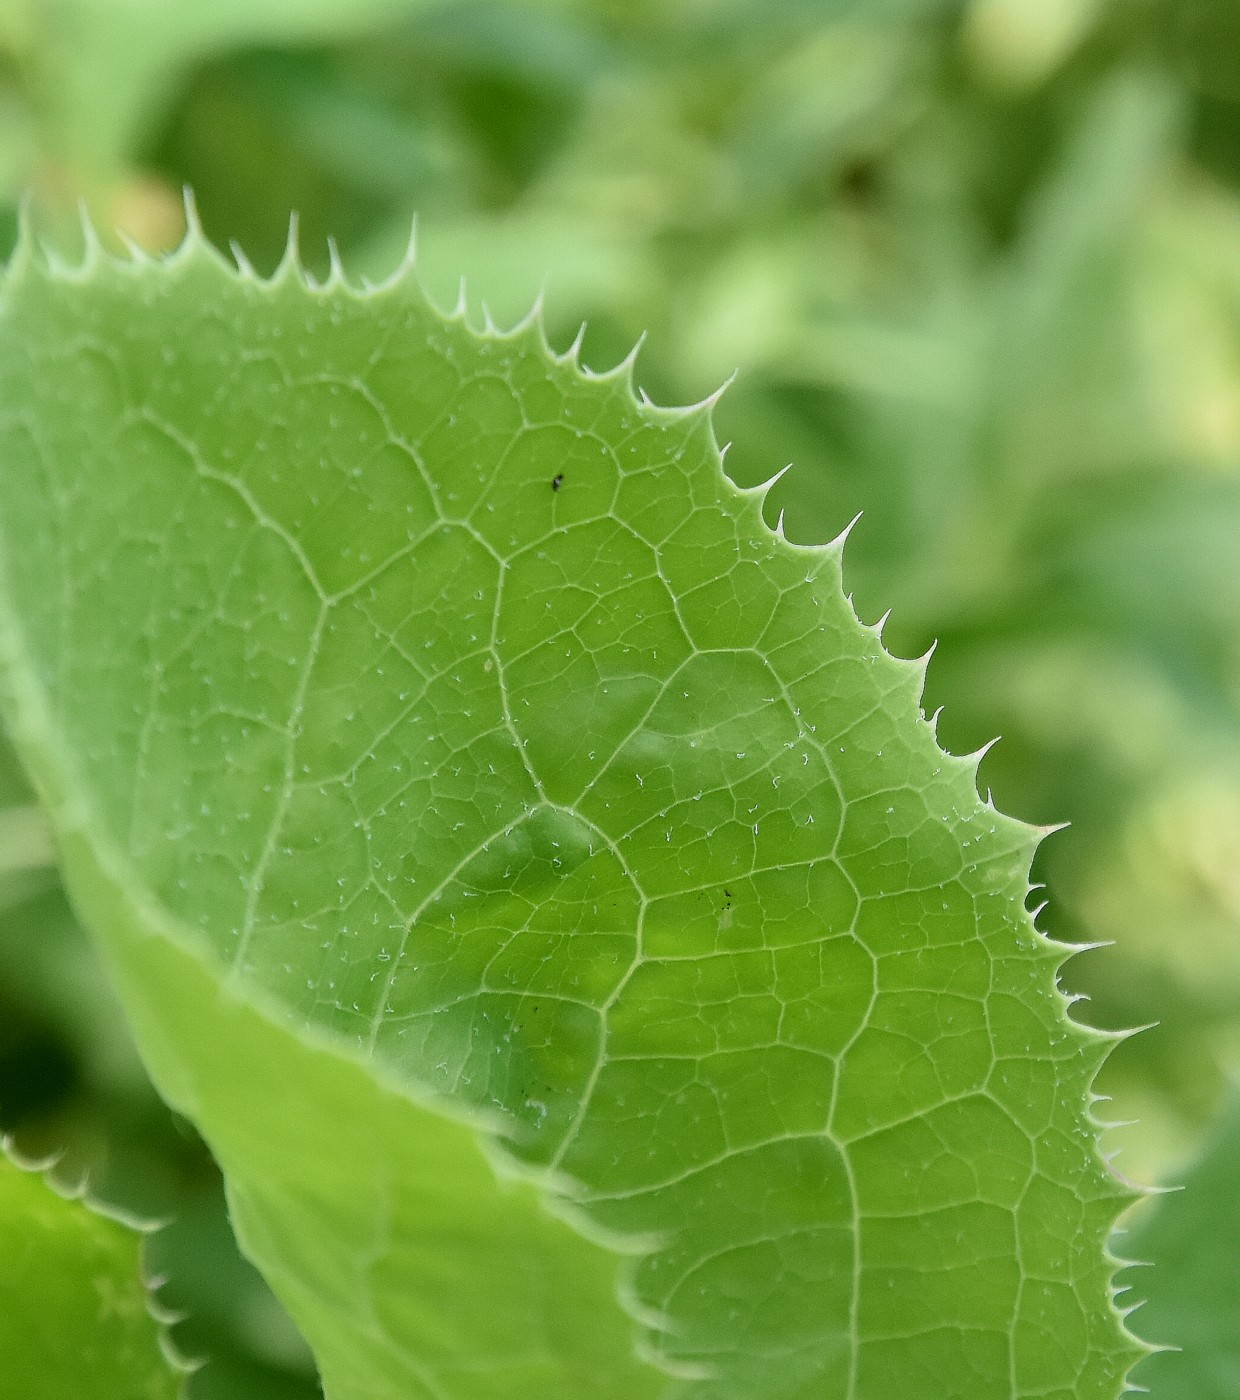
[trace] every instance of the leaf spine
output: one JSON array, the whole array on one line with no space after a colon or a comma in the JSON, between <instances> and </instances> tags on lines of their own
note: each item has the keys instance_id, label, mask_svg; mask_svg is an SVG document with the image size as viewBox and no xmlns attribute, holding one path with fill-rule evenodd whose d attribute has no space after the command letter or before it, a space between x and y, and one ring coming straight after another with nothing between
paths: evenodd
<instances>
[{"instance_id":1,"label":"leaf spine","mask_svg":"<svg viewBox=\"0 0 1240 1400\"><path fill-rule=\"evenodd\" d=\"M184 215L185 231L181 246L192 245L206 242L197 206L196 197L192 186L187 183L182 186L182 203Z\"/></svg>"},{"instance_id":2,"label":"leaf spine","mask_svg":"<svg viewBox=\"0 0 1240 1400\"><path fill-rule=\"evenodd\" d=\"M468 300L467 278L463 275L459 278L456 304L448 315L448 320L467 322Z\"/></svg>"},{"instance_id":3,"label":"leaf spine","mask_svg":"<svg viewBox=\"0 0 1240 1400\"><path fill-rule=\"evenodd\" d=\"M116 235L129 256L130 263L136 266L146 266L154 261L148 251L141 246L129 233L121 229L116 229Z\"/></svg>"},{"instance_id":4,"label":"leaf spine","mask_svg":"<svg viewBox=\"0 0 1240 1400\"><path fill-rule=\"evenodd\" d=\"M295 210L290 213L285 245L280 261L271 279L273 283L278 283L290 276L297 277L308 285L309 283L302 269L300 250L300 214Z\"/></svg>"},{"instance_id":5,"label":"leaf spine","mask_svg":"<svg viewBox=\"0 0 1240 1400\"><path fill-rule=\"evenodd\" d=\"M323 285L325 289L348 287L347 278L338 245L334 236L327 236L327 246L329 262L329 271L326 281Z\"/></svg>"},{"instance_id":6,"label":"leaf spine","mask_svg":"<svg viewBox=\"0 0 1240 1400\"><path fill-rule=\"evenodd\" d=\"M772 490L792 468L792 463L781 468L766 480L752 487L743 490L743 494L757 497L762 505L765 505L766 498Z\"/></svg>"},{"instance_id":7,"label":"leaf spine","mask_svg":"<svg viewBox=\"0 0 1240 1400\"><path fill-rule=\"evenodd\" d=\"M643 330L628 353L609 370L596 374L586 371L589 376L601 382L612 382L619 381L625 384L630 393L634 393L634 376L637 359L646 342L647 332Z\"/></svg>"},{"instance_id":8,"label":"leaf spine","mask_svg":"<svg viewBox=\"0 0 1240 1400\"><path fill-rule=\"evenodd\" d=\"M560 359L562 363L566 362L575 366L579 366L579 358L587 329L587 323L582 321L573 340Z\"/></svg>"},{"instance_id":9,"label":"leaf spine","mask_svg":"<svg viewBox=\"0 0 1240 1400\"><path fill-rule=\"evenodd\" d=\"M516 338L534 329L542 331L545 312L545 302L546 288L545 280L537 292L529 310L513 325L507 334L511 338ZM545 334L542 338L545 347Z\"/></svg>"},{"instance_id":10,"label":"leaf spine","mask_svg":"<svg viewBox=\"0 0 1240 1400\"><path fill-rule=\"evenodd\" d=\"M858 511L845 527L833 538L826 543L823 548L842 557L847 542L854 528L861 519L864 512Z\"/></svg>"},{"instance_id":11,"label":"leaf spine","mask_svg":"<svg viewBox=\"0 0 1240 1400\"><path fill-rule=\"evenodd\" d=\"M255 281L260 280L255 269L237 240L233 239L228 245L239 275L244 279Z\"/></svg>"}]
</instances>

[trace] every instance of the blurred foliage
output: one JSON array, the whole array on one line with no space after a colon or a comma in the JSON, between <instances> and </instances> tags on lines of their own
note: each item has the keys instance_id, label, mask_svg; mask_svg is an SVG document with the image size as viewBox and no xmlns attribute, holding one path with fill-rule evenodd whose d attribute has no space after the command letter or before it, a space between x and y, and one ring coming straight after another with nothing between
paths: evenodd
<instances>
[{"instance_id":1,"label":"blurred foliage","mask_svg":"<svg viewBox=\"0 0 1240 1400\"><path fill-rule=\"evenodd\" d=\"M1236 1190L1236 1166L1240 1153L1240 1097L1237 1093L1208 1142L1205 1150L1182 1179L1183 1190L1173 1190L1144 1205L1127 1244L1131 1251L1154 1266L1142 1287L1149 1296L1140 1314L1142 1331L1168 1349L1141 1361L1133 1377L1155 1400L1232 1400L1240 1391L1240 1331L1236 1325L1236 1301L1240 1296L1240 1194Z\"/></svg>"},{"instance_id":2,"label":"blurred foliage","mask_svg":"<svg viewBox=\"0 0 1240 1400\"><path fill-rule=\"evenodd\" d=\"M1050 932L1081 942L1115 941L1068 969L1097 1023L1160 1023L1116 1053L1100 1087L1137 1126L1110 1134L1126 1172L1151 1179L1192 1151L1240 1060L1240 10L1229 0L249 0L0 0L0 226L13 227L23 190L40 225L63 240L83 197L99 222L154 250L174 245L183 228L180 186L192 183L207 232L268 270L279 259L295 207L307 261L324 269L331 235L353 276L383 277L399 259L418 211L422 278L447 303L466 273L473 313L513 322L544 288L552 339L566 345L584 318L586 361L607 367L648 330L638 376L656 400L691 401L742 371L718 412L733 475L750 484L795 461L771 497L793 539L823 539L865 510L849 546L849 576L863 617L895 607L885 639L907 655L940 641L925 702L945 708L939 734L959 751L1005 736L981 770L1002 808L1033 821L1072 821L1039 855ZM198 1397L315 1393L305 1352L229 1242L210 1159L151 1094L53 875L30 795L4 770L0 868L0 1120L30 1152L65 1146L109 1200L182 1220L160 1247L174 1300L195 1313L188 1349L217 1358L193 1382Z\"/></svg>"}]
</instances>

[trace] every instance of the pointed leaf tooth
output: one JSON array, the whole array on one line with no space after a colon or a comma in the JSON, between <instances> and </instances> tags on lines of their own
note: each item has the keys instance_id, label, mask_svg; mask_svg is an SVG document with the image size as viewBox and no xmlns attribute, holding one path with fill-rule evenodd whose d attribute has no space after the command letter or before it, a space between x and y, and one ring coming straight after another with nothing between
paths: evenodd
<instances>
[{"instance_id":1,"label":"pointed leaf tooth","mask_svg":"<svg viewBox=\"0 0 1240 1400\"><path fill-rule=\"evenodd\" d=\"M1120 1314L1126 1324L1130 1317L1140 1309L1145 1303L1144 1298L1131 1303L1119 1305ZM1180 1350L1174 1347L1170 1350Z\"/></svg>"},{"instance_id":2,"label":"pointed leaf tooth","mask_svg":"<svg viewBox=\"0 0 1240 1400\"><path fill-rule=\"evenodd\" d=\"M118 228L116 232L116 236L128 255L130 263L139 266L150 263L154 261L149 252L126 231Z\"/></svg>"},{"instance_id":3,"label":"pointed leaf tooth","mask_svg":"<svg viewBox=\"0 0 1240 1400\"><path fill-rule=\"evenodd\" d=\"M1097 1027L1089 1027L1092 1033L1116 1045L1124 1043L1140 1035L1158 1028L1161 1023L1155 1019L1132 1027L1118 1030L1101 1029Z\"/></svg>"},{"instance_id":4,"label":"pointed leaf tooth","mask_svg":"<svg viewBox=\"0 0 1240 1400\"><path fill-rule=\"evenodd\" d=\"M90 274L105 257L105 252L85 197L79 197L76 203L76 209L83 248L82 257L78 271L82 274Z\"/></svg>"},{"instance_id":5,"label":"pointed leaf tooth","mask_svg":"<svg viewBox=\"0 0 1240 1400\"><path fill-rule=\"evenodd\" d=\"M358 280L362 294L368 297L392 292L408 280L416 281L418 242L418 222L416 212L411 216L409 232L402 254L389 272L375 280L363 274Z\"/></svg>"},{"instance_id":6,"label":"pointed leaf tooth","mask_svg":"<svg viewBox=\"0 0 1240 1400\"><path fill-rule=\"evenodd\" d=\"M606 380L617 380L626 384L632 393L637 360L647 340L647 332L643 330L627 354L606 374L600 377Z\"/></svg>"},{"instance_id":7,"label":"pointed leaf tooth","mask_svg":"<svg viewBox=\"0 0 1240 1400\"><path fill-rule=\"evenodd\" d=\"M294 279L307 286L312 285L302 266L300 247L300 217L298 211L290 211L285 246L272 278L273 283L278 284L290 279Z\"/></svg>"},{"instance_id":8,"label":"pointed leaf tooth","mask_svg":"<svg viewBox=\"0 0 1240 1400\"><path fill-rule=\"evenodd\" d=\"M1138 1125L1141 1120L1132 1118L1124 1119L1105 1119L1095 1116L1095 1122L1101 1131L1106 1132L1128 1129Z\"/></svg>"},{"instance_id":9,"label":"pointed leaf tooth","mask_svg":"<svg viewBox=\"0 0 1240 1400\"><path fill-rule=\"evenodd\" d=\"M792 468L790 464L780 469L767 479L752 486L744 487L737 486L733 482L733 489L738 496L753 501L756 507L760 517L764 517L767 498L772 489L788 472ZM722 454L724 449L720 449L722 461Z\"/></svg>"},{"instance_id":10,"label":"pointed leaf tooth","mask_svg":"<svg viewBox=\"0 0 1240 1400\"><path fill-rule=\"evenodd\" d=\"M456 303L448 315L448 320L464 323L468 323L468 290L466 277L462 275L459 280Z\"/></svg>"},{"instance_id":11,"label":"pointed leaf tooth","mask_svg":"<svg viewBox=\"0 0 1240 1400\"><path fill-rule=\"evenodd\" d=\"M243 279L256 282L260 280L254 267L238 241L230 239L229 248L238 273Z\"/></svg>"},{"instance_id":12,"label":"pointed leaf tooth","mask_svg":"<svg viewBox=\"0 0 1240 1400\"><path fill-rule=\"evenodd\" d=\"M329 262L329 271L325 284L325 288L348 288L348 283L346 273L337 242L333 235L326 239Z\"/></svg>"},{"instance_id":13,"label":"pointed leaf tooth","mask_svg":"<svg viewBox=\"0 0 1240 1400\"><path fill-rule=\"evenodd\" d=\"M419 242L419 216L415 210L410 216L410 229L403 254L392 275L392 280L399 282L415 274L418 262Z\"/></svg>"},{"instance_id":14,"label":"pointed leaf tooth","mask_svg":"<svg viewBox=\"0 0 1240 1400\"><path fill-rule=\"evenodd\" d=\"M1159 1197L1178 1194L1186 1189L1184 1183L1170 1182L1168 1183L1156 1183L1142 1187L1143 1194L1153 1197ZM1146 1261L1136 1261L1144 1264ZM1149 1261L1152 1267L1154 1261Z\"/></svg>"},{"instance_id":15,"label":"pointed leaf tooth","mask_svg":"<svg viewBox=\"0 0 1240 1400\"><path fill-rule=\"evenodd\" d=\"M916 671L919 676L920 686L917 696L917 704L920 706L924 693L930 663L935 653L938 643L936 638L930 644L926 651L910 660L910 664Z\"/></svg>"},{"instance_id":16,"label":"pointed leaf tooth","mask_svg":"<svg viewBox=\"0 0 1240 1400\"><path fill-rule=\"evenodd\" d=\"M178 252L206 241L201 222L193 187L187 183L182 186L182 202L185 230Z\"/></svg>"},{"instance_id":17,"label":"pointed leaf tooth","mask_svg":"<svg viewBox=\"0 0 1240 1400\"><path fill-rule=\"evenodd\" d=\"M960 756L963 762L972 767L975 773L985 757L1000 740L1001 736L997 735L984 743L977 749L969 753Z\"/></svg>"},{"instance_id":18,"label":"pointed leaf tooth","mask_svg":"<svg viewBox=\"0 0 1240 1400\"><path fill-rule=\"evenodd\" d=\"M842 557L848 540L853 530L861 519L864 512L858 511L836 536L829 540L823 548L829 552L833 552ZM851 603L851 594L848 599Z\"/></svg>"},{"instance_id":19,"label":"pointed leaf tooth","mask_svg":"<svg viewBox=\"0 0 1240 1400\"><path fill-rule=\"evenodd\" d=\"M545 308L545 280L537 292L529 310L514 324L509 333L511 337L516 338L534 330L542 330ZM545 334L541 339L546 346Z\"/></svg>"},{"instance_id":20,"label":"pointed leaf tooth","mask_svg":"<svg viewBox=\"0 0 1240 1400\"><path fill-rule=\"evenodd\" d=\"M711 413L735 382L739 374L739 369L733 369L716 389L693 408Z\"/></svg>"},{"instance_id":21,"label":"pointed leaf tooth","mask_svg":"<svg viewBox=\"0 0 1240 1400\"><path fill-rule=\"evenodd\" d=\"M771 491L788 473L793 468L790 462L778 470L771 476L761 483L750 489L751 493L757 495L764 504Z\"/></svg>"},{"instance_id":22,"label":"pointed leaf tooth","mask_svg":"<svg viewBox=\"0 0 1240 1400\"><path fill-rule=\"evenodd\" d=\"M1115 940L1111 939L1077 942L1057 938L1052 941L1061 956L1061 966L1065 964L1081 954L1115 946Z\"/></svg>"},{"instance_id":23,"label":"pointed leaf tooth","mask_svg":"<svg viewBox=\"0 0 1240 1400\"><path fill-rule=\"evenodd\" d=\"M582 321L572 341L561 357L561 361L575 367L580 367L580 355L587 329L587 323Z\"/></svg>"}]
</instances>

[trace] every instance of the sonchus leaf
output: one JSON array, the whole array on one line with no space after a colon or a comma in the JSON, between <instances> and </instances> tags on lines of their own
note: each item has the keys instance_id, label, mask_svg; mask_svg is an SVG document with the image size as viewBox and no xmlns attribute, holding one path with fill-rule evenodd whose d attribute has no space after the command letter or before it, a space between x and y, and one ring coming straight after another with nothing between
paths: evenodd
<instances>
[{"instance_id":1,"label":"sonchus leaf","mask_svg":"<svg viewBox=\"0 0 1240 1400\"><path fill-rule=\"evenodd\" d=\"M1125 1242L1125 1254L1154 1266L1133 1278L1132 1292L1148 1299L1140 1313L1142 1332L1168 1349L1142 1363L1135 1377L1154 1400L1232 1400L1240 1390L1240 1102L1233 1102L1203 1153L1183 1177L1183 1189L1162 1196Z\"/></svg>"},{"instance_id":2,"label":"sonchus leaf","mask_svg":"<svg viewBox=\"0 0 1240 1400\"><path fill-rule=\"evenodd\" d=\"M291 255L269 283L231 269L194 234L169 262L119 264L92 248L80 269L52 268L26 243L15 254L0 305L0 619L9 722L55 822L70 888L105 949L155 1079L218 1153L242 1242L307 1333L333 1399L631 1396L681 1400L1113 1400L1138 1349L1114 1308L1107 1234L1131 1195L1100 1159L1087 1093L1108 1042L1070 1019L1055 977L1069 950L1042 937L1025 908L1036 833L977 797L976 759L946 756L918 707L925 666L892 658L841 592L841 546L794 548L762 523L762 491L740 491L724 476L707 405L661 410L634 396L629 365L599 377L548 351L536 319L504 335L434 311L406 272L379 290L309 285Z\"/></svg>"},{"instance_id":3,"label":"sonchus leaf","mask_svg":"<svg viewBox=\"0 0 1240 1400\"><path fill-rule=\"evenodd\" d=\"M39 1172L19 1165L0 1145L0 1400L173 1400L181 1393L185 1370L170 1354L141 1269L141 1230L89 1204L60 1194Z\"/></svg>"}]
</instances>

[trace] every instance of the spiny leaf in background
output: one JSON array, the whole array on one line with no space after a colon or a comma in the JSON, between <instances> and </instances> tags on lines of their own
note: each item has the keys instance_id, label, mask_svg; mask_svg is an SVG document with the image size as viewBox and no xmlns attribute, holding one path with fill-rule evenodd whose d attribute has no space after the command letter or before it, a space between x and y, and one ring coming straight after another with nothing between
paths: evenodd
<instances>
[{"instance_id":1,"label":"spiny leaf in background","mask_svg":"<svg viewBox=\"0 0 1240 1400\"><path fill-rule=\"evenodd\" d=\"M1132 1278L1132 1293L1148 1299L1139 1313L1142 1334L1170 1349L1142 1361L1133 1380L1148 1390L1152 1400L1233 1400L1240 1392L1240 1101L1234 1099L1202 1155L1182 1177L1182 1189L1168 1192L1144 1208L1125 1244L1125 1254L1153 1266Z\"/></svg>"},{"instance_id":2,"label":"spiny leaf in background","mask_svg":"<svg viewBox=\"0 0 1240 1400\"><path fill-rule=\"evenodd\" d=\"M141 1269L143 1227L108 1214L82 1196L67 1196L38 1170L17 1161L0 1141L0 1400L175 1400L181 1393L187 1367L172 1354L163 1330L167 1320L159 1315Z\"/></svg>"},{"instance_id":3,"label":"spiny leaf in background","mask_svg":"<svg viewBox=\"0 0 1240 1400\"><path fill-rule=\"evenodd\" d=\"M169 262L116 263L91 243L81 269L48 268L27 239L6 276L0 308L0 559L7 716L58 830L69 887L101 940L156 1082L200 1127L223 1165L239 1236L315 1346L330 1397L655 1395L693 1400L792 1400L803 1397L1114 1400L1138 1348L1114 1308L1107 1234L1133 1193L1102 1164L1087 1097L1111 1039L1071 1021L1055 975L1072 950L1043 938L1026 908L1036 832L978 799L976 761L944 754L918 707L925 663L895 660L842 595L841 547L793 547L762 523L763 490L741 491L724 477L707 405L664 411L634 397L630 362L601 377L549 352L536 317L504 335L435 313L406 271L377 292L308 284L291 254L270 283L230 269L195 233Z\"/></svg>"}]
</instances>

